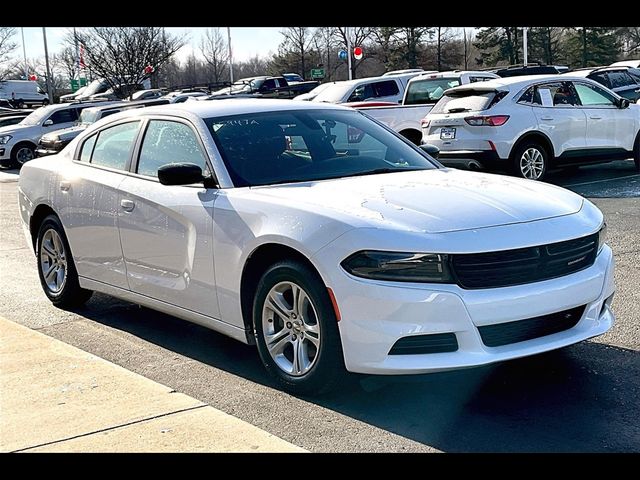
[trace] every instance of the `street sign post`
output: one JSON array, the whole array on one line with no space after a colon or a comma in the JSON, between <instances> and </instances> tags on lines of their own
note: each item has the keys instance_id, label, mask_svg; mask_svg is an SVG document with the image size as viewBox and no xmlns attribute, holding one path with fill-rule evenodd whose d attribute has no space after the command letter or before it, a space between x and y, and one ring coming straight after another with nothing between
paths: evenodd
<instances>
[{"instance_id":1,"label":"street sign post","mask_svg":"<svg viewBox=\"0 0 640 480\"><path fill-rule=\"evenodd\" d=\"M314 68L316 69L311 69L311 76L312 80L320 79L324 79L325 77L325 70L322 68Z\"/></svg>"}]
</instances>

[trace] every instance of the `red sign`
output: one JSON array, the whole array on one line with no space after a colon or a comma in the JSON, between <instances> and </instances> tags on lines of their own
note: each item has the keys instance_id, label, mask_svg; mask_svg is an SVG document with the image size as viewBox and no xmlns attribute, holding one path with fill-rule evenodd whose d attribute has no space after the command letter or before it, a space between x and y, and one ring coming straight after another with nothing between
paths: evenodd
<instances>
[{"instance_id":1,"label":"red sign","mask_svg":"<svg viewBox=\"0 0 640 480\"><path fill-rule=\"evenodd\" d=\"M37 75L33 74L30 74L28 78L29 81L37 81Z\"/></svg>"},{"instance_id":2,"label":"red sign","mask_svg":"<svg viewBox=\"0 0 640 480\"><path fill-rule=\"evenodd\" d=\"M154 67L150 65L149 65L144 68L144 73L146 74L150 74L154 72Z\"/></svg>"},{"instance_id":3,"label":"red sign","mask_svg":"<svg viewBox=\"0 0 640 480\"><path fill-rule=\"evenodd\" d=\"M363 50L362 48L358 46L359 47L354 47L353 52L355 59L359 60L363 58Z\"/></svg>"}]
</instances>

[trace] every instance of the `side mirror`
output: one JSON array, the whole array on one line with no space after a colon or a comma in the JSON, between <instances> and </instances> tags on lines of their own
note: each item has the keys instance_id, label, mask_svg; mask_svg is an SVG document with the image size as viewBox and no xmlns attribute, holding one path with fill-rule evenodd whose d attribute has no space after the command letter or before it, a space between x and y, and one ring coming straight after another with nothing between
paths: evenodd
<instances>
[{"instance_id":1,"label":"side mirror","mask_svg":"<svg viewBox=\"0 0 640 480\"><path fill-rule=\"evenodd\" d=\"M53 125L53 121L51 119L47 119L43 124L44 127L45 125L45 127Z\"/></svg>"},{"instance_id":2,"label":"side mirror","mask_svg":"<svg viewBox=\"0 0 640 480\"><path fill-rule=\"evenodd\" d=\"M203 176L202 170L199 166L192 163L172 163L161 166L158 170L158 179L162 185L188 185L198 183L208 183L209 178Z\"/></svg>"},{"instance_id":3,"label":"side mirror","mask_svg":"<svg viewBox=\"0 0 640 480\"><path fill-rule=\"evenodd\" d=\"M629 100L625 98L620 98L618 102L618 108L623 109L628 108L630 104Z\"/></svg>"},{"instance_id":4,"label":"side mirror","mask_svg":"<svg viewBox=\"0 0 640 480\"><path fill-rule=\"evenodd\" d=\"M439 148L434 145L428 144L424 144L419 146L420 150L421 149L435 159L438 159L440 150L439 149Z\"/></svg>"}]
</instances>

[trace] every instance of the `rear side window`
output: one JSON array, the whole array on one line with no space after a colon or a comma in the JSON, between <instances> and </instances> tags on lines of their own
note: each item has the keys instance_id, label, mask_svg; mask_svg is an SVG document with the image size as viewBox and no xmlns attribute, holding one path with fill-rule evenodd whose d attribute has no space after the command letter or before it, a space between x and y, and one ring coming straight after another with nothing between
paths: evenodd
<instances>
[{"instance_id":1,"label":"rear side window","mask_svg":"<svg viewBox=\"0 0 640 480\"><path fill-rule=\"evenodd\" d=\"M450 88L455 87L460 85L460 78L435 78L411 82L408 86L406 95L405 104L433 104L442 98L444 91Z\"/></svg>"},{"instance_id":2,"label":"rear side window","mask_svg":"<svg viewBox=\"0 0 640 480\"><path fill-rule=\"evenodd\" d=\"M84 143L81 149L80 157L80 161L86 162L90 162L92 152L96 142L97 136L98 135L94 135L87 139Z\"/></svg>"},{"instance_id":3,"label":"rear side window","mask_svg":"<svg viewBox=\"0 0 640 480\"><path fill-rule=\"evenodd\" d=\"M115 169L124 170L131 153L139 126L140 121L135 121L117 125L100 131L95 145L91 159L91 163L97 165Z\"/></svg>"},{"instance_id":4,"label":"rear side window","mask_svg":"<svg viewBox=\"0 0 640 480\"><path fill-rule=\"evenodd\" d=\"M173 121L157 120L151 120L145 134L138 163L137 173L148 176L157 177L158 168L166 164L188 162L200 166L206 176L208 172L206 160L193 130L185 124Z\"/></svg>"},{"instance_id":5,"label":"rear side window","mask_svg":"<svg viewBox=\"0 0 640 480\"><path fill-rule=\"evenodd\" d=\"M373 83L374 95L377 98L382 97L393 96L399 94L399 89L397 83L394 81L383 81L381 82Z\"/></svg>"},{"instance_id":6,"label":"rear side window","mask_svg":"<svg viewBox=\"0 0 640 480\"><path fill-rule=\"evenodd\" d=\"M64 110L60 110L53 113L50 118L54 124L75 122L78 117L77 111L74 109L66 109Z\"/></svg>"},{"instance_id":7,"label":"rear side window","mask_svg":"<svg viewBox=\"0 0 640 480\"><path fill-rule=\"evenodd\" d=\"M506 94L506 92L465 90L457 92L453 95L444 95L432 109L430 113L447 113L470 112L482 111L487 109L499 102Z\"/></svg>"},{"instance_id":8,"label":"rear side window","mask_svg":"<svg viewBox=\"0 0 640 480\"><path fill-rule=\"evenodd\" d=\"M524 103L537 105L541 105L540 96L536 87L535 86L531 86L524 92L518 100L518 103Z\"/></svg>"}]
</instances>

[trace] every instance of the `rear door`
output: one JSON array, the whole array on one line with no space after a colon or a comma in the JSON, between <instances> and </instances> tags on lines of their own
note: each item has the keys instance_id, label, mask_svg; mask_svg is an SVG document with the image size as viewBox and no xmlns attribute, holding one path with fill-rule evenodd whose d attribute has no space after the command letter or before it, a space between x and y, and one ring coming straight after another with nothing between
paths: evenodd
<instances>
[{"instance_id":1,"label":"rear door","mask_svg":"<svg viewBox=\"0 0 640 480\"><path fill-rule=\"evenodd\" d=\"M531 106L537 120L539 130L546 134L553 144L554 152L556 157L563 157L583 154L586 147L586 133L587 125L586 114L580 106L577 96L570 82L563 81L540 84L536 86L536 102Z\"/></svg>"}]
</instances>

